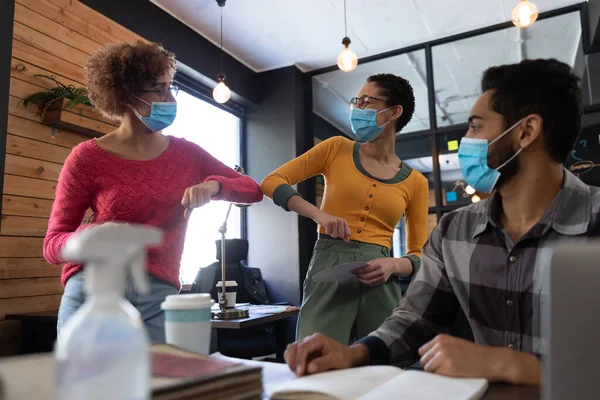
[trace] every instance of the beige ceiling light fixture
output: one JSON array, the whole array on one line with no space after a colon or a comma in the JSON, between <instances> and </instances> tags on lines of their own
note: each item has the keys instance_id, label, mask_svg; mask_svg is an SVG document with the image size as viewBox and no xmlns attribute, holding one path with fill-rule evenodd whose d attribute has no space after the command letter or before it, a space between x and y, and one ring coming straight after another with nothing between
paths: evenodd
<instances>
[{"instance_id":1,"label":"beige ceiling light fixture","mask_svg":"<svg viewBox=\"0 0 600 400\"><path fill-rule=\"evenodd\" d=\"M347 23L346 4L346 0L344 0L344 16L345 32L345 36L342 41L342 44L346 47L340 54L337 59L337 64L340 69L344 72L349 72L353 71L356 67L358 63L358 59L356 54L351 50L349 48L351 41L347 33Z\"/></svg>"},{"instance_id":2,"label":"beige ceiling light fixture","mask_svg":"<svg viewBox=\"0 0 600 400\"><path fill-rule=\"evenodd\" d=\"M221 15L220 28L220 71L217 76L218 80L218 84L216 86L213 90L213 97L216 102L221 104L225 103L229 100L231 96L231 92L225 83L225 75L223 72L223 8L225 5L226 0L215 0L220 8Z\"/></svg>"},{"instance_id":3,"label":"beige ceiling light fixture","mask_svg":"<svg viewBox=\"0 0 600 400\"><path fill-rule=\"evenodd\" d=\"M514 25L520 28L526 28L531 26L537 20L538 16L538 10L535 4L529 1L525 0L520 0L520 3L513 9L512 16L512 21Z\"/></svg>"}]
</instances>

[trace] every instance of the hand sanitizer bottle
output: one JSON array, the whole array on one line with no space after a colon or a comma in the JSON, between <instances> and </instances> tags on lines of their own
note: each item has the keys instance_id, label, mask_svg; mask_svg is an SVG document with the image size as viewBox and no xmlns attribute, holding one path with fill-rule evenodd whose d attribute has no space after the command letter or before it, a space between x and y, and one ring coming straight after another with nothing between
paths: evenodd
<instances>
[{"instance_id":1,"label":"hand sanitizer bottle","mask_svg":"<svg viewBox=\"0 0 600 400\"><path fill-rule=\"evenodd\" d=\"M128 269L138 292L147 293L149 289L146 267L146 247L162 244L162 231L157 228L138 225L110 224L91 227L73 235L67 242L62 250L63 260L84 264L86 301L62 328L55 347L56 373L56 400L93 400L97 399L126 400L150 400L150 345L146 330L139 313L133 305L124 298Z\"/></svg>"}]
</instances>

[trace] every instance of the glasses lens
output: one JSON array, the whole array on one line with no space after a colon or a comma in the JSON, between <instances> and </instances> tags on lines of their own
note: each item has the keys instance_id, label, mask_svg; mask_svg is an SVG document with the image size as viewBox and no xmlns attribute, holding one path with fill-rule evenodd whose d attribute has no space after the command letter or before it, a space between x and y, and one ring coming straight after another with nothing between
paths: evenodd
<instances>
[{"instance_id":1,"label":"glasses lens","mask_svg":"<svg viewBox=\"0 0 600 400\"><path fill-rule=\"evenodd\" d=\"M362 109L363 109L368 105L370 104L370 99L368 95L363 95L358 99L358 103L357 106Z\"/></svg>"},{"instance_id":2,"label":"glasses lens","mask_svg":"<svg viewBox=\"0 0 600 400\"><path fill-rule=\"evenodd\" d=\"M170 87L171 94L175 97L177 97L179 90L180 89L176 86L174 85Z\"/></svg>"}]
</instances>

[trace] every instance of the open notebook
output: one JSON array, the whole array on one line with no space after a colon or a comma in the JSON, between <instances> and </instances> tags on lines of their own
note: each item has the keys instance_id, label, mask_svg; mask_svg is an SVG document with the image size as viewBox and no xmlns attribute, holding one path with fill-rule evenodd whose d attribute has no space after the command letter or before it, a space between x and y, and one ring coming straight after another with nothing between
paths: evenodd
<instances>
[{"instance_id":1,"label":"open notebook","mask_svg":"<svg viewBox=\"0 0 600 400\"><path fill-rule=\"evenodd\" d=\"M450 378L419 371L404 371L396 367L382 366L371 366L359 368L328 372L304 377L287 382L273 389L270 399L278 400L368 400L392 398L413 399L477 400L482 397L488 387L488 382L484 379L470 379Z\"/></svg>"}]
</instances>

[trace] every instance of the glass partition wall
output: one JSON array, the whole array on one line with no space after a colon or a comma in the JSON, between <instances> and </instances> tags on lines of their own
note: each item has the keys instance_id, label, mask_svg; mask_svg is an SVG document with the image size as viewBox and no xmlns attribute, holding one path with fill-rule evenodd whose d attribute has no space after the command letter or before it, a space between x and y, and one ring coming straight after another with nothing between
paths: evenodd
<instances>
[{"instance_id":1,"label":"glass partition wall","mask_svg":"<svg viewBox=\"0 0 600 400\"><path fill-rule=\"evenodd\" d=\"M379 73L390 73L404 77L410 82L415 94L416 108L413 120L397 135L396 152L402 160L425 175L429 182L429 230L433 229L443 214L484 198L486 194L474 192L465 182L459 167L457 153L459 143L466 132L469 113L480 93L480 80L483 72L491 66L520 62L525 59L555 58L572 66L579 74L588 78L584 83L590 80L586 48L588 41L583 36L589 34L586 24L581 25L587 5L583 3L542 14L534 25L526 29L517 28L509 22L502 24L361 60L354 72L346 73L333 66L311 73L313 112L349 137L353 138L349 123L349 101L366 81L368 76ZM404 223L398 225L394 241L394 251L403 255ZM313 133L319 138L319 132Z\"/></svg>"}]
</instances>

